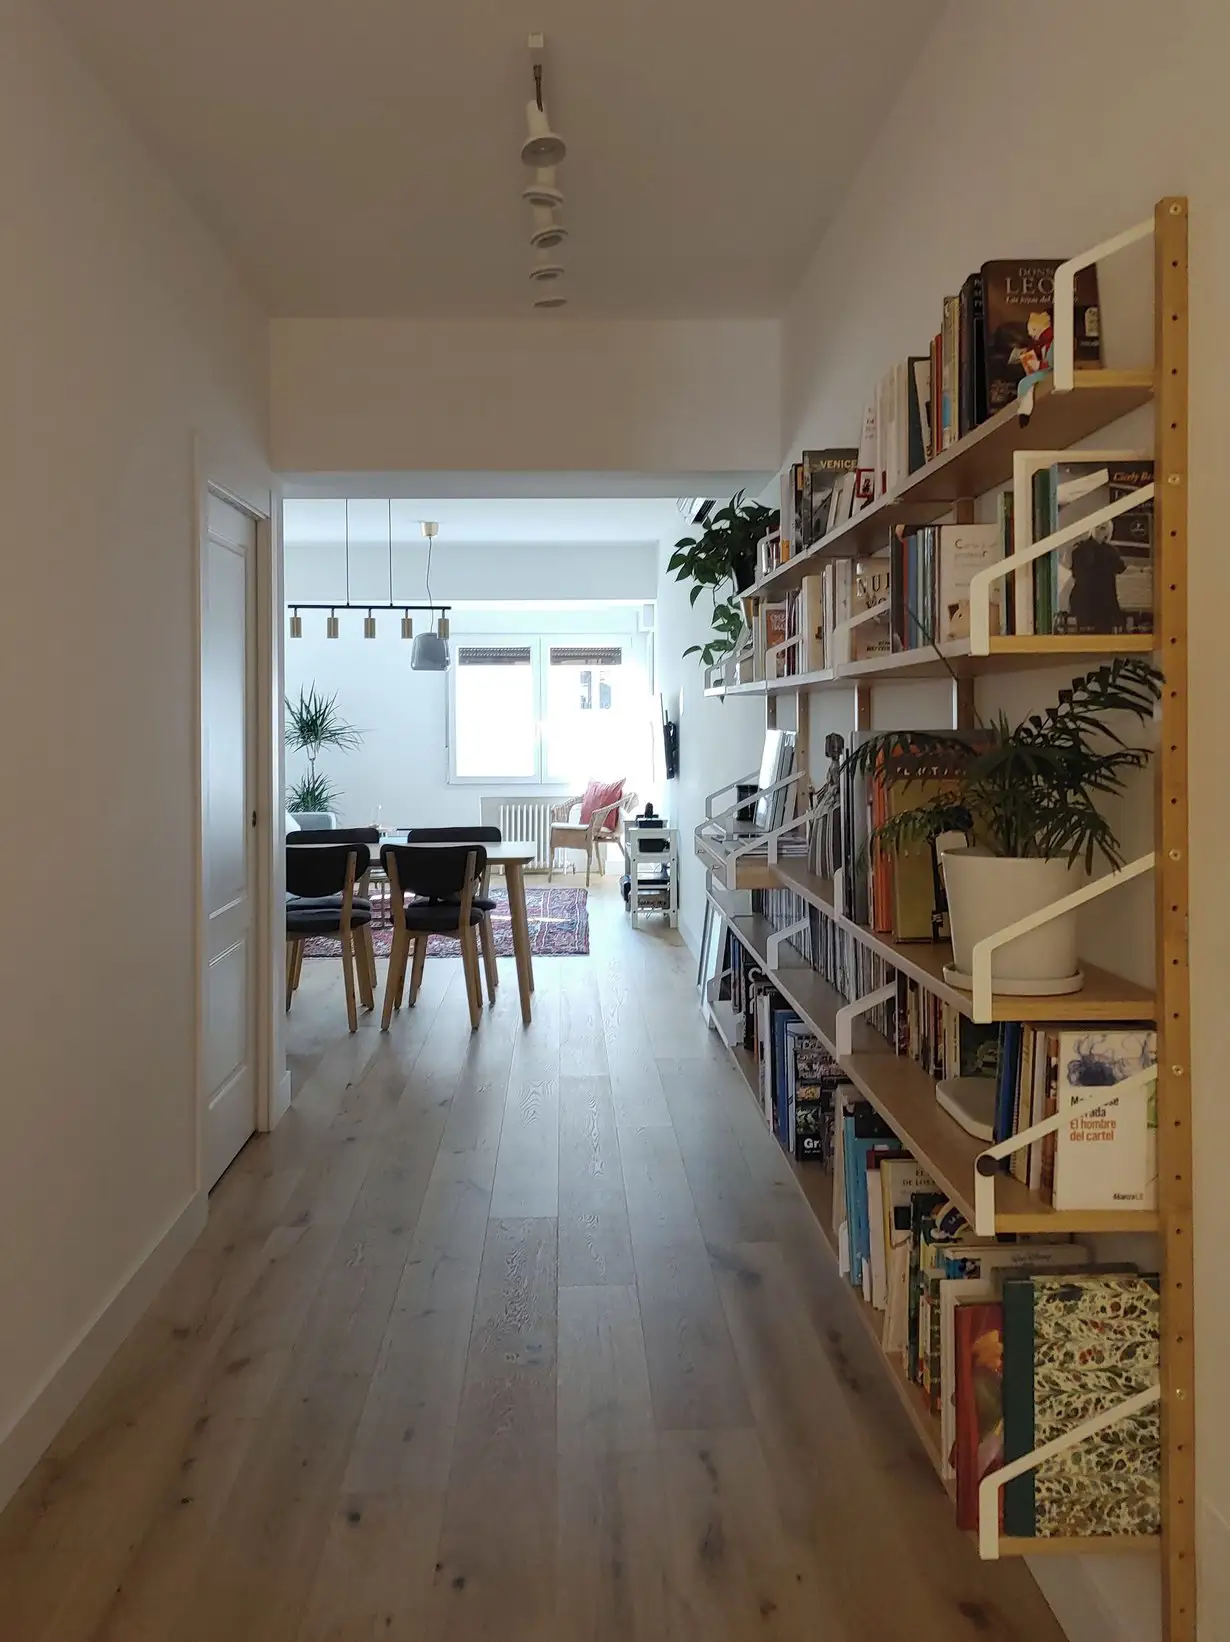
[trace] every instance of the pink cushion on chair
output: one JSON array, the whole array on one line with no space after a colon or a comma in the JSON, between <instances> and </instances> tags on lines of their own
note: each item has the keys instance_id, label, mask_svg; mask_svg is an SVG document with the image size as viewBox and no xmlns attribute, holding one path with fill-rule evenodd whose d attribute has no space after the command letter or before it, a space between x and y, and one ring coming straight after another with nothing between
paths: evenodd
<instances>
[{"instance_id":1,"label":"pink cushion on chair","mask_svg":"<svg viewBox=\"0 0 1230 1642\"><path fill-rule=\"evenodd\" d=\"M581 800L580 823L585 826L591 819L595 811L600 811L623 798L624 777L612 782L590 782ZM612 818L608 816L603 821L603 827L610 827Z\"/></svg>"}]
</instances>

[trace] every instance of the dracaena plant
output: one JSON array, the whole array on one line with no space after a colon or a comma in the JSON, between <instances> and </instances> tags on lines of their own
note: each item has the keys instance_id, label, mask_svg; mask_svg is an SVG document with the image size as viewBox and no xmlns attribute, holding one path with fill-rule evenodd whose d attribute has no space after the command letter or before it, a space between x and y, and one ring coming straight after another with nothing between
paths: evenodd
<instances>
[{"instance_id":1,"label":"dracaena plant","mask_svg":"<svg viewBox=\"0 0 1230 1642\"><path fill-rule=\"evenodd\" d=\"M996 856L1014 858L1064 858L1091 871L1097 855L1114 868L1123 864L1118 841L1097 802L1122 790L1126 775L1147 765L1149 749L1126 744L1108 721L1108 715L1126 713L1141 722L1150 717L1160 694L1162 674L1143 658L1117 658L1073 680L1049 709L1012 725L1002 713L985 727L982 746L946 733L890 732L873 736L846 755L846 768L866 776L899 758L907 769L924 767L929 756L955 773L944 777L945 787L914 808L902 810L872 831L871 844L891 850L931 841L942 832L970 833ZM924 776L903 775L903 787Z\"/></svg>"},{"instance_id":2,"label":"dracaena plant","mask_svg":"<svg viewBox=\"0 0 1230 1642\"><path fill-rule=\"evenodd\" d=\"M707 591L712 599L712 635L706 643L688 646L683 655L700 654L703 666L710 667L734 650L743 626L743 614L736 594L755 579L757 543L777 525L779 514L757 502L745 502L741 491L725 506L712 514L699 535L680 538L666 568L679 582L691 581L689 598L693 607Z\"/></svg>"},{"instance_id":3,"label":"dracaena plant","mask_svg":"<svg viewBox=\"0 0 1230 1642\"><path fill-rule=\"evenodd\" d=\"M363 733L343 719L337 707L337 695L325 696L312 685L306 691L301 687L297 701L286 698L285 740L288 750L307 754L308 773L287 787L287 808L292 813L305 813L331 810L342 795L326 774L317 771L316 764L323 749L330 748L340 752L355 750L363 743Z\"/></svg>"}]
</instances>

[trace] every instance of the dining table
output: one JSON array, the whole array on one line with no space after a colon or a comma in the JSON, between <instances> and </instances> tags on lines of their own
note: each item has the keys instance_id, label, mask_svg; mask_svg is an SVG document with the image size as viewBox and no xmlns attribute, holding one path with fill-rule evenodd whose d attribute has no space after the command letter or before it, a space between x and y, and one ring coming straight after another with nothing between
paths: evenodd
<instances>
[{"instance_id":1,"label":"dining table","mask_svg":"<svg viewBox=\"0 0 1230 1642\"><path fill-rule=\"evenodd\" d=\"M506 882L514 953L523 1022L528 1025L532 1019L532 995L534 988L531 942L524 882L525 868L535 860L537 852L534 842L512 840L493 842L474 840L485 850L488 868L501 868ZM419 848L450 848L466 842L461 836L436 844L428 842L416 843ZM405 833L382 836L380 845L406 845Z\"/></svg>"}]
</instances>

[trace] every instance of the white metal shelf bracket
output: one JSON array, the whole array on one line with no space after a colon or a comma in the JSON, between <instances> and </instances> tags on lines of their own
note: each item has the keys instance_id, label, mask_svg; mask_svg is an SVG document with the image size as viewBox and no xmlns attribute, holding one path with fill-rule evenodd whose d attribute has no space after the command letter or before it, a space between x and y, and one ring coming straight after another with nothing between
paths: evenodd
<instances>
[{"instance_id":1,"label":"white metal shelf bracket","mask_svg":"<svg viewBox=\"0 0 1230 1642\"><path fill-rule=\"evenodd\" d=\"M885 600L855 615L835 624L830 635L832 655L826 657L826 665L832 667L851 664L850 635L853 629L887 613L890 608L890 602Z\"/></svg>"},{"instance_id":2,"label":"white metal shelf bracket","mask_svg":"<svg viewBox=\"0 0 1230 1642\"><path fill-rule=\"evenodd\" d=\"M835 1019L835 1053L839 1060L852 1054L852 1027L855 1019L881 1004L895 1000L897 989L895 980L847 1004L837 1011Z\"/></svg>"},{"instance_id":3,"label":"white metal shelf bracket","mask_svg":"<svg viewBox=\"0 0 1230 1642\"><path fill-rule=\"evenodd\" d=\"M976 572L970 582L970 650L972 655L988 655L990 651L990 602L992 585L1036 560L1088 535L1097 526L1153 499L1156 487L1151 483L1134 490L1103 508Z\"/></svg>"},{"instance_id":4,"label":"white metal shelf bracket","mask_svg":"<svg viewBox=\"0 0 1230 1642\"><path fill-rule=\"evenodd\" d=\"M769 936L766 943L766 965L772 972L781 968L779 955L781 945L795 936L806 932L809 928L809 921L805 918L773 931Z\"/></svg>"},{"instance_id":5,"label":"white metal shelf bracket","mask_svg":"<svg viewBox=\"0 0 1230 1642\"><path fill-rule=\"evenodd\" d=\"M1097 245L1060 265L1055 271L1053 299L1053 348L1052 352L1053 390L1058 393L1072 391L1074 387L1074 329L1075 277L1079 271L1153 235L1154 219L1150 218Z\"/></svg>"},{"instance_id":6,"label":"white metal shelf bracket","mask_svg":"<svg viewBox=\"0 0 1230 1642\"><path fill-rule=\"evenodd\" d=\"M756 769L705 795L705 819L711 820L716 818L714 808L716 801L723 795L734 790L740 786L745 786L758 781L759 773ZM720 813L723 817L732 813L730 808L725 808ZM741 808L743 804L736 804L733 808Z\"/></svg>"},{"instance_id":7,"label":"white metal shelf bracket","mask_svg":"<svg viewBox=\"0 0 1230 1642\"><path fill-rule=\"evenodd\" d=\"M730 881L731 870L743 856L764 850L775 838L795 825L793 820L769 831L757 831L735 841L712 836L707 829L725 823L750 806L754 806L760 798L794 786L805 778L805 771L797 771L767 786L758 788L755 796L740 800L715 814L710 813L712 799L732 788L737 783L731 783L706 798L706 819L694 828L694 851L703 858L719 856L726 889L734 887ZM755 779L754 775L743 779L749 782Z\"/></svg>"},{"instance_id":8,"label":"white metal shelf bracket","mask_svg":"<svg viewBox=\"0 0 1230 1642\"><path fill-rule=\"evenodd\" d=\"M990 1237L996 1235L995 1183L1000 1174L999 1163L1017 1151L1040 1141L1074 1118L1119 1099L1124 1095L1146 1095L1159 1074L1155 1065L1137 1072L1117 1083L1098 1087L1085 1094L1064 1109L982 1151L975 1160L974 1189L974 1230L977 1235Z\"/></svg>"},{"instance_id":9,"label":"white metal shelf bracket","mask_svg":"<svg viewBox=\"0 0 1230 1642\"><path fill-rule=\"evenodd\" d=\"M1142 1412L1160 1400L1161 1389L1160 1382L1136 1394L1073 1427L1060 1437L987 1474L979 1483L979 1555L984 1560L999 1560L999 1493L1009 1482L1117 1423ZM1097 1551L1097 1537L1090 1537L1090 1554ZM1040 1539L1039 1550L1045 1550L1046 1540Z\"/></svg>"},{"instance_id":10,"label":"white metal shelf bracket","mask_svg":"<svg viewBox=\"0 0 1230 1642\"><path fill-rule=\"evenodd\" d=\"M1092 901L1153 869L1155 862L1155 852L1149 853L1063 897L1043 908L985 937L974 945L972 955L972 1020L981 1023L991 1022L993 1014L992 957L995 950L1022 935L1027 934L1060 916Z\"/></svg>"}]
</instances>

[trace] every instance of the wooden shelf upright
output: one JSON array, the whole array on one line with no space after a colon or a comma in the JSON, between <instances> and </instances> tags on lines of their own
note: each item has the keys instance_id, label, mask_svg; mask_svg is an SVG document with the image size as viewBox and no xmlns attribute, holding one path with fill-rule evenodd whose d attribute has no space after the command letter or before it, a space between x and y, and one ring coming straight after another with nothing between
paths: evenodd
<instances>
[{"instance_id":1,"label":"wooden shelf upright","mask_svg":"<svg viewBox=\"0 0 1230 1642\"><path fill-rule=\"evenodd\" d=\"M807 770L811 694L842 688L853 696L854 728L871 727L873 686L951 675L953 726L973 725L975 678L1067 663L1087 669L1109 654L1152 653L1163 674L1159 746L1152 765L1155 798L1154 863L1156 954L1154 985L1140 986L1086 965L1086 990L1060 999L993 996L988 1019L1157 1021L1158 1202L1156 1211L1055 1211L1049 1202L1010 1175L996 1176L995 1231L1096 1234L1132 1230L1159 1238L1163 1642L1196 1642L1193 1202L1190 1068L1187 676L1188 304L1188 202L1166 197L1154 209L1154 351L1151 371L1081 371L1066 392L1045 381L1036 392L1031 420L1023 426L1013 407L970 433L862 514L760 580L752 592L770 597L796 585L826 557L861 553L879 542L889 524L934 520L949 511L968 521L975 498L1011 477L1015 451L1065 447L1148 402L1154 409L1154 630L1151 638L992 639L987 655L974 655L970 641L782 678L712 686L706 694L763 694L768 727L775 727L790 696L800 765ZM787 888L897 969L968 1015L974 1000L944 980L944 951L917 943L900 944L851 922L837 910L831 884L811 873L799 858L759 859L738 880L698 844L713 906L790 1005L838 1058L846 1076L881 1114L972 1224L976 1161L983 1147L937 1107L933 1082L914 1061L899 1056L860 1017L845 1055L838 1051L837 1017L846 1000L784 944L774 967L771 925L729 900L732 890ZM1157 1550L1157 1537L999 1540L1000 1557ZM933 1464L944 1473L937 1435L898 1358L885 1357L887 1371ZM831 1242L831 1183L806 1164L794 1174ZM753 1090L757 1068L739 1044L731 1006L718 1000L711 1018ZM850 1300L878 1343L880 1315L851 1289ZM1105 254L1150 232L1144 223L1098 250Z\"/></svg>"}]
</instances>

